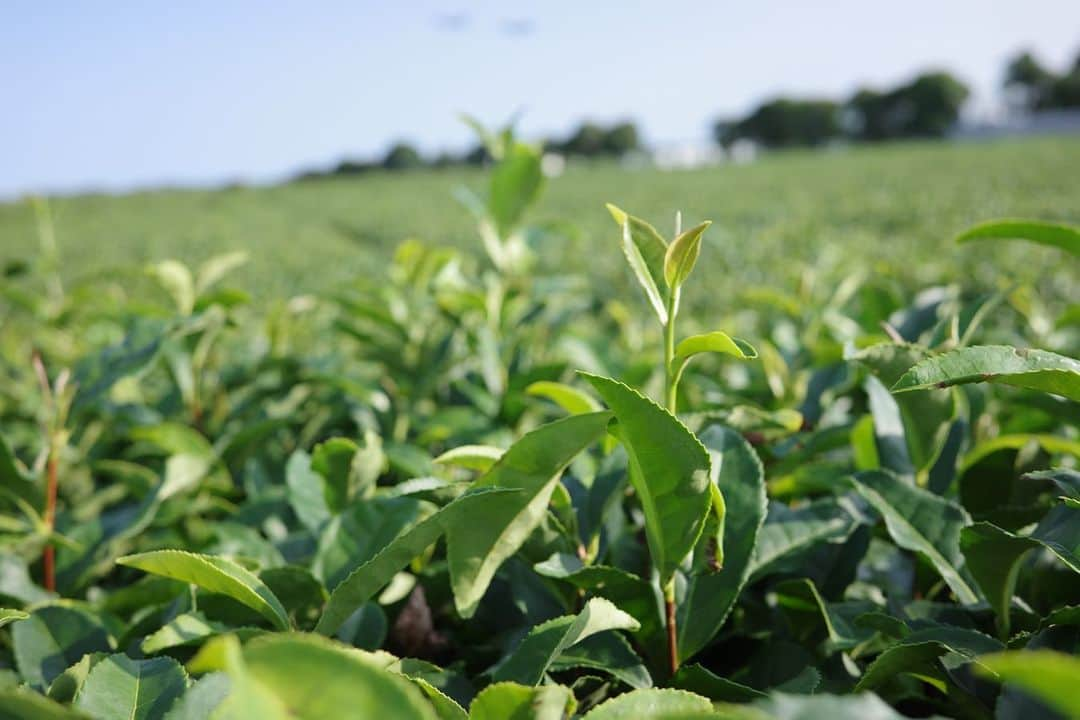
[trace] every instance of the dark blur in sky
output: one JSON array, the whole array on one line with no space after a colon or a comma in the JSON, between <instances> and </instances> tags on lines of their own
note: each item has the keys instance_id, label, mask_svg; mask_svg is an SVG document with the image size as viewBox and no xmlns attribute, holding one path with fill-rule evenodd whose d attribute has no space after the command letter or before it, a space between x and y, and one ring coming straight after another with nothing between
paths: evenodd
<instances>
[{"instance_id":1,"label":"dark blur in sky","mask_svg":"<svg viewBox=\"0 0 1080 720\"><path fill-rule=\"evenodd\" d=\"M754 2L497 2L231 2L196 0L181 3L6 0L0 8L0 197L31 191L272 180L306 167L325 166L341 158L375 156L392 140L407 139L427 151L465 148L472 136L456 117L463 110L495 124L524 109L520 127L526 137L566 133L579 120L637 119L647 141L666 142L705 139L714 119L747 111L758 101L778 93L844 97L861 84L895 84L923 69L943 66L973 86L975 112L992 112L1005 61L1020 49L1032 48L1051 69L1060 70L1080 53L1080 3L1076 0L913 0L885 3L848 0L820 3L777 0Z\"/></svg>"}]
</instances>

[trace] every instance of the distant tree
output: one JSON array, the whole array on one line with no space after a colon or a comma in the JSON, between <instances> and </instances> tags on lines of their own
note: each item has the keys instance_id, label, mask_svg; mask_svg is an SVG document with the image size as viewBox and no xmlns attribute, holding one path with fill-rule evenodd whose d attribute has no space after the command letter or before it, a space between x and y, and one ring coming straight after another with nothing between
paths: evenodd
<instances>
[{"instance_id":1,"label":"distant tree","mask_svg":"<svg viewBox=\"0 0 1080 720\"><path fill-rule=\"evenodd\" d=\"M350 160L343 160L328 173L331 175L353 175L366 173L376 169L378 165L370 162Z\"/></svg>"},{"instance_id":2,"label":"distant tree","mask_svg":"<svg viewBox=\"0 0 1080 720\"><path fill-rule=\"evenodd\" d=\"M639 134L635 124L631 122L623 122L615 125L607 130L604 138L603 149L605 153L617 156L621 156L629 152L635 151L640 148Z\"/></svg>"},{"instance_id":3,"label":"distant tree","mask_svg":"<svg viewBox=\"0 0 1080 720\"><path fill-rule=\"evenodd\" d=\"M862 88L846 103L847 133L852 139L870 142L901 138L924 137L942 137L954 126L969 92L967 86L947 72L929 72L918 76L910 82L886 92Z\"/></svg>"},{"instance_id":4,"label":"distant tree","mask_svg":"<svg viewBox=\"0 0 1080 720\"><path fill-rule=\"evenodd\" d=\"M729 145L740 139L752 140L768 147L817 146L842 135L838 104L828 100L796 100L784 98L778 98L762 104L746 117L736 122L725 121L717 124L713 133L722 144Z\"/></svg>"},{"instance_id":5,"label":"distant tree","mask_svg":"<svg viewBox=\"0 0 1080 720\"><path fill-rule=\"evenodd\" d=\"M423 167L424 161L420 154L412 145L402 142L397 142L386 154L381 164L384 169L391 170L409 170Z\"/></svg>"},{"instance_id":6,"label":"distant tree","mask_svg":"<svg viewBox=\"0 0 1080 720\"><path fill-rule=\"evenodd\" d=\"M599 155L603 150L605 144L606 134L605 130L598 125L590 122L583 122L571 136L561 143L552 143L553 149L569 154L591 157Z\"/></svg>"},{"instance_id":7,"label":"distant tree","mask_svg":"<svg viewBox=\"0 0 1080 720\"><path fill-rule=\"evenodd\" d=\"M1080 67L1076 67L1068 74L1058 78L1052 83L1045 106L1047 108L1065 109L1080 108Z\"/></svg>"},{"instance_id":8,"label":"distant tree","mask_svg":"<svg viewBox=\"0 0 1080 720\"><path fill-rule=\"evenodd\" d=\"M896 110L902 114L899 130L902 137L942 137L954 126L958 119L962 108L970 93L966 85L947 72L922 73L910 83L894 91Z\"/></svg>"},{"instance_id":9,"label":"distant tree","mask_svg":"<svg viewBox=\"0 0 1080 720\"><path fill-rule=\"evenodd\" d=\"M1021 105L1030 110L1041 109L1047 107L1051 100L1052 87L1057 79L1055 75L1040 64L1038 60L1029 52L1023 52L1008 63L1006 67L1003 85L1005 89L1019 93Z\"/></svg>"},{"instance_id":10,"label":"distant tree","mask_svg":"<svg viewBox=\"0 0 1080 720\"><path fill-rule=\"evenodd\" d=\"M483 143L479 143L462 156L462 162L467 165L477 166L481 166L491 161L491 154Z\"/></svg>"}]
</instances>

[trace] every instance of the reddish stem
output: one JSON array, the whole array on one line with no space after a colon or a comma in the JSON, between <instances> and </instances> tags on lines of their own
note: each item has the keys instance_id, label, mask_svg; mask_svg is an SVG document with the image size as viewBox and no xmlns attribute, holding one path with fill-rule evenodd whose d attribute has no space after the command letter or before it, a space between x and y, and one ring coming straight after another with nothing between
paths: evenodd
<instances>
[{"instance_id":1,"label":"reddish stem","mask_svg":"<svg viewBox=\"0 0 1080 720\"><path fill-rule=\"evenodd\" d=\"M43 561L44 583L45 589L54 593L56 589L55 574L55 550L52 544L51 536L55 525L55 510L57 498L57 460L54 452L50 452L47 464L47 478L46 501L44 516L44 521L50 535L46 542L43 553Z\"/></svg>"},{"instance_id":2,"label":"reddish stem","mask_svg":"<svg viewBox=\"0 0 1080 720\"><path fill-rule=\"evenodd\" d=\"M678 668L677 630L676 621L676 610L675 603L673 598L666 598L665 600L669 663L670 671L673 677Z\"/></svg>"}]
</instances>

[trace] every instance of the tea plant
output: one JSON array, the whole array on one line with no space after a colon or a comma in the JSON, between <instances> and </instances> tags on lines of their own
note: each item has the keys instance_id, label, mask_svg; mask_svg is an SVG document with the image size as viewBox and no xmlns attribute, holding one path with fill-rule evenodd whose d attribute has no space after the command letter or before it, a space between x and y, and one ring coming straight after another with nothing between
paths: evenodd
<instances>
[{"instance_id":1,"label":"tea plant","mask_svg":"<svg viewBox=\"0 0 1080 720\"><path fill-rule=\"evenodd\" d=\"M428 718L915 717L1006 718L1076 716L1080 604L1080 369L1075 300L1001 275L1001 283L916 288L855 268L838 282L728 295L700 254L725 252L731 238L702 223L666 237L647 222L609 204L616 226L596 258L623 255L645 302L609 297L577 274L548 275L539 261L566 229L532 219L543 185L541 153L506 130L486 137L494 163L485 196L460 193L476 225L482 255L407 239L380 272L322 292L261 304L226 282L245 257L226 253L195 268L171 259L126 271L132 289L119 292L109 278L65 283L47 206L40 205L41 254L3 282L0 419L0 718ZM1004 219L974 227L963 243L1019 237L1056 248L1073 264L1080 233L1068 225ZM753 336L753 346L716 326Z\"/></svg>"}]
</instances>

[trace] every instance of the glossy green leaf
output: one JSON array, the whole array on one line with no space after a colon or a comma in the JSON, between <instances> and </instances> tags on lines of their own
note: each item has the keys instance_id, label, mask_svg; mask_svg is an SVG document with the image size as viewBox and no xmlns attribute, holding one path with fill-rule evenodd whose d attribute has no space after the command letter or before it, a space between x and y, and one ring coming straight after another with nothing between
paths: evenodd
<instances>
[{"instance_id":1,"label":"glossy green leaf","mask_svg":"<svg viewBox=\"0 0 1080 720\"><path fill-rule=\"evenodd\" d=\"M508 682L491 684L475 697L469 709L469 720L562 720L570 715L576 706L576 700L569 689L559 685L548 685L537 687L526 686Z\"/></svg>"},{"instance_id":2,"label":"glossy green leaf","mask_svg":"<svg viewBox=\"0 0 1080 720\"><path fill-rule=\"evenodd\" d=\"M734 681L720 677L698 664L681 666L672 680L673 687L695 693L708 698L714 702L737 703L744 703L768 697L766 693Z\"/></svg>"},{"instance_id":3,"label":"glossy green leaf","mask_svg":"<svg viewBox=\"0 0 1080 720\"><path fill-rule=\"evenodd\" d=\"M323 477L311 468L311 458L306 452L296 451L290 455L285 467L285 477L289 503L301 523L310 531L317 533L332 515L326 498L326 483Z\"/></svg>"},{"instance_id":4,"label":"glossy green leaf","mask_svg":"<svg viewBox=\"0 0 1080 720\"><path fill-rule=\"evenodd\" d=\"M205 675L193 683L186 693L173 705L163 720L205 720L212 717L212 713L226 698L230 689L229 677L224 672L213 672Z\"/></svg>"},{"instance_id":5,"label":"glossy green leaf","mask_svg":"<svg viewBox=\"0 0 1080 720\"><path fill-rule=\"evenodd\" d=\"M188 680L186 672L174 659L164 657L142 660L134 660L122 654L115 654L102 659L91 670L76 699L75 706L90 716L102 720L125 718L132 720L154 720L163 716L186 690Z\"/></svg>"},{"instance_id":6,"label":"glossy green leaf","mask_svg":"<svg viewBox=\"0 0 1080 720\"><path fill-rule=\"evenodd\" d=\"M1065 503L1052 508L1031 533L1031 537L1041 543L1061 560L1066 565L1076 572L1080 572L1080 508Z\"/></svg>"},{"instance_id":7,"label":"glossy green leaf","mask_svg":"<svg viewBox=\"0 0 1080 720\"><path fill-rule=\"evenodd\" d=\"M88 653L113 651L113 642L101 619L82 606L66 601L59 601L37 607L30 612L30 617L12 625L10 630L16 666L24 681L33 687L44 689L58 676Z\"/></svg>"},{"instance_id":8,"label":"glossy green leaf","mask_svg":"<svg viewBox=\"0 0 1080 720\"><path fill-rule=\"evenodd\" d=\"M1044 649L996 653L980 657L979 662L985 675L996 676L1005 682L1019 687L1038 698L1067 717L1080 717L1080 695L1077 691L1077 684L1080 680L1080 659L1061 652Z\"/></svg>"},{"instance_id":9,"label":"glossy green leaf","mask_svg":"<svg viewBox=\"0 0 1080 720\"><path fill-rule=\"evenodd\" d=\"M593 635L562 651L551 666L551 671L576 670L590 670L609 675L631 688L648 688L653 686L652 678L648 670L627 639L619 633L612 632ZM639 635L636 639L639 643L643 640Z\"/></svg>"},{"instance_id":10,"label":"glossy green leaf","mask_svg":"<svg viewBox=\"0 0 1080 720\"><path fill-rule=\"evenodd\" d=\"M779 565L822 542L839 542L849 537L856 526L856 520L848 510L832 499L828 498L808 503L795 509L776 503L770 504L766 518L758 534L751 562L751 578L760 577L775 570Z\"/></svg>"},{"instance_id":11,"label":"glossy green leaf","mask_svg":"<svg viewBox=\"0 0 1080 720\"><path fill-rule=\"evenodd\" d=\"M311 566L312 571L331 591L357 568L368 561L383 548L431 513L429 504L411 497L383 498L379 497L354 502L328 523L322 533Z\"/></svg>"},{"instance_id":12,"label":"glossy green leaf","mask_svg":"<svg viewBox=\"0 0 1080 720\"><path fill-rule=\"evenodd\" d=\"M608 378L581 373L595 388L615 414L617 421L614 431L627 449L630 481L641 503L645 518L645 530L651 556L662 586L668 582L682 561L693 549L704 527L712 502L709 454L701 443L676 417L626 385Z\"/></svg>"},{"instance_id":13,"label":"glossy green leaf","mask_svg":"<svg viewBox=\"0 0 1080 720\"><path fill-rule=\"evenodd\" d=\"M685 231L675 238L667 247L664 264L664 278L668 287L674 289L679 288L685 281L693 269L699 256L702 236L705 230L711 225L711 221L706 221Z\"/></svg>"},{"instance_id":14,"label":"glossy green leaf","mask_svg":"<svg viewBox=\"0 0 1080 720\"><path fill-rule=\"evenodd\" d=\"M548 381L540 381L530 384L526 389L527 394L548 399L555 403L570 414L582 414L603 410L599 403L586 393L566 384Z\"/></svg>"},{"instance_id":15,"label":"glossy green leaf","mask_svg":"<svg viewBox=\"0 0 1080 720\"><path fill-rule=\"evenodd\" d=\"M352 613L369 600L382 588L389 583L402 568L440 538L450 525L460 522L496 506L488 504L498 495L517 491L498 488L484 488L468 492L398 536L380 550L368 561L356 569L331 592L325 609L316 627L316 632L328 635L336 632Z\"/></svg>"},{"instance_id":16,"label":"glossy green leaf","mask_svg":"<svg viewBox=\"0 0 1080 720\"><path fill-rule=\"evenodd\" d=\"M495 671L493 677L496 682L509 681L527 685L536 685L542 680L549 667L556 661L563 651L597 633L609 630L627 630L636 631L640 626L636 620L604 598L592 598L576 616L563 616L534 627L517 648Z\"/></svg>"},{"instance_id":17,"label":"glossy green leaf","mask_svg":"<svg viewBox=\"0 0 1080 720\"><path fill-rule=\"evenodd\" d=\"M904 673L924 673L929 668L936 668L938 659L952 652L970 662L981 663L981 655L1002 650L1004 645L990 637L969 629L943 625L914 631L881 653L867 668L855 687L856 692L878 688L895 679L897 675Z\"/></svg>"},{"instance_id":18,"label":"glossy green leaf","mask_svg":"<svg viewBox=\"0 0 1080 720\"><path fill-rule=\"evenodd\" d=\"M666 253L668 248L667 244L657 231L648 223L625 213L614 205L608 204L607 208L622 230L622 249L630 267L662 324L666 324L668 320L666 296L660 292L663 284Z\"/></svg>"},{"instance_id":19,"label":"glossy green leaf","mask_svg":"<svg viewBox=\"0 0 1080 720\"><path fill-rule=\"evenodd\" d=\"M1010 609L1020 568L1020 562L1031 549L1038 546L1038 542L1029 538L1013 534L987 522L978 522L961 530L960 546L970 573L979 585L996 615L1000 636L1008 638L1010 630Z\"/></svg>"},{"instance_id":20,"label":"glossy green leaf","mask_svg":"<svg viewBox=\"0 0 1080 720\"><path fill-rule=\"evenodd\" d=\"M444 465L450 465L483 472L487 471L502 457L504 450L496 447L484 445L467 445L457 447L447 451L435 458L433 462Z\"/></svg>"},{"instance_id":21,"label":"glossy green leaf","mask_svg":"<svg viewBox=\"0 0 1080 720\"><path fill-rule=\"evenodd\" d=\"M311 470L319 474L325 482L324 489L326 504L331 513L340 512L348 503L352 493L352 463L359 449L355 443L345 438L332 438L316 446L311 457Z\"/></svg>"},{"instance_id":22,"label":"glossy green leaf","mask_svg":"<svg viewBox=\"0 0 1080 720\"><path fill-rule=\"evenodd\" d=\"M987 382L1003 384L1061 395L1075 401L1080 401L1080 361L1043 350L1021 349L1005 346L971 346L925 359L908 370L892 388L894 393L947 387L961 384Z\"/></svg>"},{"instance_id":23,"label":"glossy green leaf","mask_svg":"<svg viewBox=\"0 0 1080 720\"><path fill-rule=\"evenodd\" d=\"M176 550L161 550L118 558L117 564L123 565L195 585L207 591L225 595L256 611L278 629L285 630L290 627L288 615L276 596L257 576L228 558L205 555Z\"/></svg>"},{"instance_id":24,"label":"glossy green leaf","mask_svg":"<svg viewBox=\"0 0 1080 720\"><path fill-rule=\"evenodd\" d=\"M622 720L626 718L635 718L635 720L658 720L683 717L682 713L691 713L712 712L712 705L708 699L687 691L671 689L646 689L633 691L602 703L584 716L584 720Z\"/></svg>"},{"instance_id":25,"label":"glossy green leaf","mask_svg":"<svg viewBox=\"0 0 1080 720\"><path fill-rule=\"evenodd\" d=\"M952 393L922 393L890 395L887 389L893 387L908 369L928 356L928 350L915 345L895 343L883 343L866 348L855 355L855 360L873 372L873 378L867 378L866 385L882 468L906 475L927 472L941 454L955 410Z\"/></svg>"},{"instance_id":26,"label":"glossy green leaf","mask_svg":"<svg viewBox=\"0 0 1080 720\"><path fill-rule=\"evenodd\" d=\"M855 490L884 517L890 535L898 546L924 555L934 566L962 604L975 604L979 599L977 587L965 567L959 544L961 530L972 523L966 511L958 505L885 472L865 472L855 475Z\"/></svg>"},{"instance_id":27,"label":"glossy green leaf","mask_svg":"<svg viewBox=\"0 0 1080 720\"><path fill-rule=\"evenodd\" d=\"M979 240L1010 239L1021 239L1036 243L1060 248L1076 256L1080 256L1080 228L1070 225L1023 219L997 219L978 224L961 233L957 238L957 242L967 242Z\"/></svg>"},{"instance_id":28,"label":"glossy green leaf","mask_svg":"<svg viewBox=\"0 0 1080 720\"><path fill-rule=\"evenodd\" d=\"M500 565L518 550L544 517L559 476L574 457L602 436L611 417L609 412L570 416L537 428L514 443L491 469L473 485L476 489L495 488L519 491L491 498L468 522L450 524L447 529L448 559L456 608L464 618L472 615Z\"/></svg>"},{"instance_id":29,"label":"glossy green leaf","mask_svg":"<svg viewBox=\"0 0 1080 720\"><path fill-rule=\"evenodd\" d=\"M700 438L710 456L716 484L723 494L727 510L723 538L723 567L719 572L696 574L690 578L685 598L678 608L679 645L681 659L689 658L704 647L721 628L749 577L756 543L766 516L767 504L763 467L755 452L739 434L729 429L714 425L702 432Z\"/></svg>"}]
</instances>

